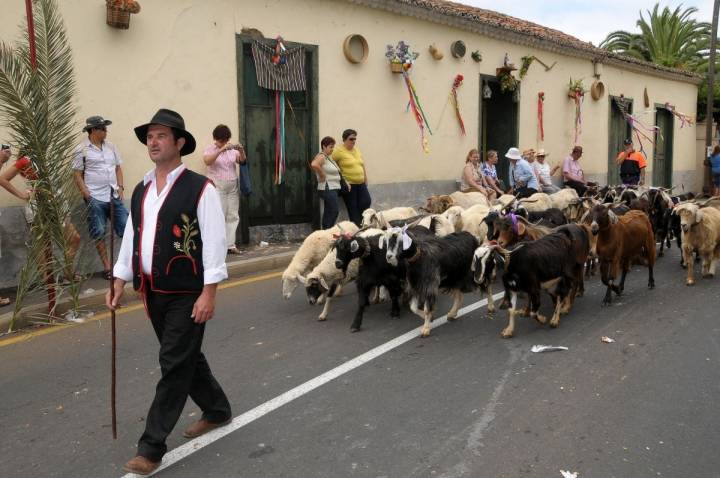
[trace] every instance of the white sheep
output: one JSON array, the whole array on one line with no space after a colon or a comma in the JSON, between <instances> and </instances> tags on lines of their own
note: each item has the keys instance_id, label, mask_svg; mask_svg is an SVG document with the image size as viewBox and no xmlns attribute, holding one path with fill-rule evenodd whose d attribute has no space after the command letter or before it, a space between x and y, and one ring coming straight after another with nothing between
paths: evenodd
<instances>
[{"instance_id":1,"label":"white sheep","mask_svg":"<svg viewBox=\"0 0 720 478\"><path fill-rule=\"evenodd\" d=\"M491 209L489 206L478 204L467 209L461 213L459 218L455 223L459 231L463 231L471 233L479 242L481 244L485 241L487 234L487 226L484 221Z\"/></svg>"},{"instance_id":2,"label":"white sheep","mask_svg":"<svg viewBox=\"0 0 720 478\"><path fill-rule=\"evenodd\" d=\"M673 214L678 214L680 217L682 241L682 250L684 261L687 266L687 275L686 284L691 286L695 283L693 275L694 264L693 253L696 249L702 260L702 277L713 277L715 272L715 261L720 259L720 210L710 207L701 208L699 204L693 203L683 203L675 207Z\"/></svg>"},{"instance_id":3,"label":"white sheep","mask_svg":"<svg viewBox=\"0 0 720 478\"><path fill-rule=\"evenodd\" d=\"M311 305L319 304L324 302L324 306L322 311L318 317L318 320L322 321L326 320L329 310L329 306L332 298L338 296L343 287L356 279L358 273L359 263L359 259L353 259L349 264L346 273L336 267L335 263L337 256L335 248L332 248L321 262L305 277L299 275L298 280L305 285L308 300Z\"/></svg>"},{"instance_id":4,"label":"white sheep","mask_svg":"<svg viewBox=\"0 0 720 478\"><path fill-rule=\"evenodd\" d=\"M469 192L465 193L458 191L451 193L450 197L453 201L453 205L460 206L464 208L468 208L474 205L479 204L483 204L487 206L491 206L486 196L479 192Z\"/></svg>"},{"instance_id":5,"label":"white sheep","mask_svg":"<svg viewBox=\"0 0 720 478\"><path fill-rule=\"evenodd\" d=\"M353 234L359 229L355 224L349 221L344 221L329 229L314 231L305 239L288 266L282 274L282 294L285 299L289 299L299 283L298 276L304 276L307 274L324 259L335 241L335 236L346 233Z\"/></svg>"},{"instance_id":6,"label":"white sheep","mask_svg":"<svg viewBox=\"0 0 720 478\"><path fill-rule=\"evenodd\" d=\"M454 227L456 232L461 230L460 220L460 216L465 209L461 206L451 206L444 212L442 214Z\"/></svg>"},{"instance_id":7,"label":"white sheep","mask_svg":"<svg viewBox=\"0 0 720 478\"><path fill-rule=\"evenodd\" d=\"M553 203L549 195L545 193L535 193L528 197L518 200L518 205L524 207L528 212L535 211L544 211L552 207L553 207Z\"/></svg>"},{"instance_id":8,"label":"white sheep","mask_svg":"<svg viewBox=\"0 0 720 478\"><path fill-rule=\"evenodd\" d=\"M397 207L381 211L377 211L371 208L365 209L362 214L362 227L366 227L379 228L382 220L389 222L395 220L400 220L410 218L418 215L418 213L413 207Z\"/></svg>"}]
</instances>

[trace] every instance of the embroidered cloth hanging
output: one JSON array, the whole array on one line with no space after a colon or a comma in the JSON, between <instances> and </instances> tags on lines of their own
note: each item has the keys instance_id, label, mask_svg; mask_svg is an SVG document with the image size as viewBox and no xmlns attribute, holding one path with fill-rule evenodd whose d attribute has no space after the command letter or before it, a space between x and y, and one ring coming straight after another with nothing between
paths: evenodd
<instances>
[{"instance_id":1,"label":"embroidered cloth hanging","mask_svg":"<svg viewBox=\"0 0 720 478\"><path fill-rule=\"evenodd\" d=\"M252 44L252 51L256 69L256 77L259 86L267 89L279 91L306 91L305 54L303 47L288 49L284 46L282 38L278 37L275 48L271 47L256 40Z\"/></svg>"},{"instance_id":2,"label":"embroidered cloth hanging","mask_svg":"<svg viewBox=\"0 0 720 478\"><path fill-rule=\"evenodd\" d=\"M285 154L286 150L285 137L285 91L306 91L305 68L305 53L302 47L287 49L282 38L277 36L274 48L255 40L251 47L256 70L256 78L259 86L274 91L275 109L275 174L274 183L278 185L282 184L285 176L286 166Z\"/></svg>"}]
</instances>

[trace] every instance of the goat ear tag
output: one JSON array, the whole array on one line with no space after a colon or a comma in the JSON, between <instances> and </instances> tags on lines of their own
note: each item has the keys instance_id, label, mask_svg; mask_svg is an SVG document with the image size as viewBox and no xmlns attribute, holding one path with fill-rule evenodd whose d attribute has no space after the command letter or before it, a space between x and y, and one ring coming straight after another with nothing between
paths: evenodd
<instances>
[{"instance_id":1,"label":"goat ear tag","mask_svg":"<svg viewBox=\"0 0 720 478\"><path fill-rule=\"evenodd\" d=\"M354 253L359 249L359 245L357 241L355 240L353 240L350 245L350 250L353 254Z\"/></svg>"},{"instance_id":2,"label":"goat ear tag","mask_svg":"<svg viewBox=\"0 0 720 478\"><path fill-rule=\"evenodd\" d=\"M404 232L403 231L402 240L403 250L407 250L411 245L412 244L412 240L409 235L408 235Z\"/></svg>"}]
</instances>

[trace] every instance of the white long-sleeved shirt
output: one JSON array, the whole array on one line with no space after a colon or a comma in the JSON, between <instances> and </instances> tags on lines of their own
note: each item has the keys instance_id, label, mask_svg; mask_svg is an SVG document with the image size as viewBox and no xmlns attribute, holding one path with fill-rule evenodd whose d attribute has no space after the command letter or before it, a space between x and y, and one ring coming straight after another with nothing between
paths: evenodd
<instances>
[{"instance_id":1,"label":"white long-sleeved shirt","mask_svg":"<svg viewBox=\"0 0 720 478\"><path fill-rule=\"evenodd\" d=\"M212 284L220 282L228 277L225 260L227 252L225 236L225 223L219 196L213 184L207 184L197 205L197 215L203 247L202 256L204 272L204 284ZM143 181L144 186L152 182L143 204L143 219L145 223L142 228L141 247L141 261L143 273L147 275L151 275L153 256L152 252L158 214L174 182L185 168L183 163L168 174L164 189L158 193L156 177L154 169L146 174ZM131 215L127 221L118 258L113 270L114 276L129 283L133 279L132 264L134 229Z\"/></svg>"}]
</instances>

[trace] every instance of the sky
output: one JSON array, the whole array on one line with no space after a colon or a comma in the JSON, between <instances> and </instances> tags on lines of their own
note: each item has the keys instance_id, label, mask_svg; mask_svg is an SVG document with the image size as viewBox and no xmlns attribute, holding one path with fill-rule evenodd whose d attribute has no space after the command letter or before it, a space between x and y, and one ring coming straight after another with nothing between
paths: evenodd
<instances>
[{"instance_id":1,"label":"sky","mask_svg":"<svg viewBox=\"0 0 720 478\"><path fill-rule=\"evenodd\" d=\"M499 2L495 0L453 0L459 3L495 11L561 31L584 41L592 42L596 47L611 31L620 30L640 32L636 25L641 10L647 19L646 10L652 10L656 2L652 0L584 0L516 0ZM694 15L695 20L711 23L713 0L686 0L684 1L664 1L659 4L661 9L668 5L673 11L681 3L683 8L696 7L699 11Z\"/></svg>"}]
</instances>

